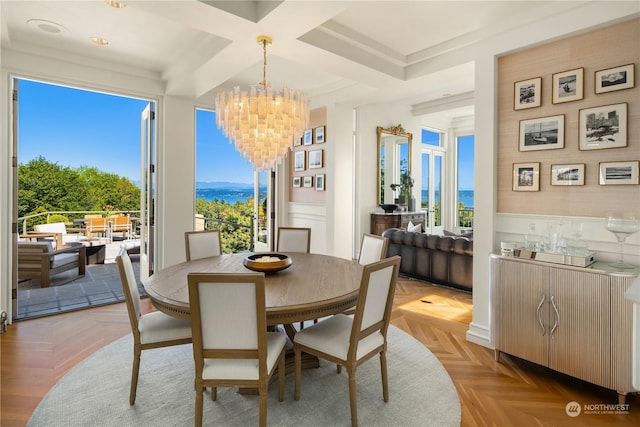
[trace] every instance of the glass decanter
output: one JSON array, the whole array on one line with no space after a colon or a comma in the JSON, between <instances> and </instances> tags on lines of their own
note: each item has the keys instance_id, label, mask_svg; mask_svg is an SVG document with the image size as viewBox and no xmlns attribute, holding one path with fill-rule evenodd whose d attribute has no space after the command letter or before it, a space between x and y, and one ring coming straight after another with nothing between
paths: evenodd
<instances>
[{"instance_id":1,"label":"glass decanter","mask_svg":"<svg viewBox=\"0 0 640 427\"><path fill-rule=\"evenodd\" d=\"M621 269L628 269L637 267L624 261L624 245L628 237L636 232L640 231L640 218L636 214L613 212L605 215L604 225L606 229L615 235L620 247L620 260L617 262L609 264L610 266Z\"/></svg>"}]
</instances>

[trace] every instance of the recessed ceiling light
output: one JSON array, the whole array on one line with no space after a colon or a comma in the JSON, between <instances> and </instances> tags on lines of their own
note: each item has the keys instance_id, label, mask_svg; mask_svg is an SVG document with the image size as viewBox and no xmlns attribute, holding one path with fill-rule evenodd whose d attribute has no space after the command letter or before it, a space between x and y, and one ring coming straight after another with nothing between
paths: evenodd
<instances>
[{"instance_id":1,"label":"recessed ceiling light","mask_svg":"<svg viewBox=\"0 0 640 427\"><path fill-rule=\"evenodd\" d=\"M27 21L28 25L39 30L49 33L54 34L60 33L65 29L61 25L54 22L40 19L31 19Z\"/></svg>"},{"instance_id":2,"label":"recessed ceiling light","mask_svg":"<svg viewBox=\"0 0 640 427\"><path fill-rule=\"evenodd\" d=\"M103 38L99 37L91 37L91 41L94 43L102 46L110 44L109 43L109 41Z\"/></svg>"},{"instance_id":3,"label":"recessed ceiling light","mask_svg":"<svg viewBox=\"0 0 640 427\"><path fill-rule=\"evenodd\" d=\"M118 9L126 7L126 4L118 1L112 0L105 0L105 4L106 3L110 6Z\"/></svg>"}]
</instances>

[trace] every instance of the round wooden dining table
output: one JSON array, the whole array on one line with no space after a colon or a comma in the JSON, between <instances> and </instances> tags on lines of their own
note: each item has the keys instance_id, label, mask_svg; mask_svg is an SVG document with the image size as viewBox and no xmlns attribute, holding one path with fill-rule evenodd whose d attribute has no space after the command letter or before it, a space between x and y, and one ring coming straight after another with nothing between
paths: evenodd
<instances>
[{"instance_id":1,"label":"round wooden dining table","mask_svg":"<svg viewBox=\"0 0 640 427\"><path fill-rule=\"evenodd\" d=\"M356 304L362 273L362 266L356 261L326 255L290 252L286 253L292 260L291 266L284 270L265 274L266 313L268 325L291 325L292 323L316 319L345 311ZM243 260L252 253L236 253L217 256L184 262L166 268L153 274L143 284L146 292L156 308L171 316L188 319L190 315L187 280L188 273L252 273L243 264Z\"/></svg>"}]
</instances>

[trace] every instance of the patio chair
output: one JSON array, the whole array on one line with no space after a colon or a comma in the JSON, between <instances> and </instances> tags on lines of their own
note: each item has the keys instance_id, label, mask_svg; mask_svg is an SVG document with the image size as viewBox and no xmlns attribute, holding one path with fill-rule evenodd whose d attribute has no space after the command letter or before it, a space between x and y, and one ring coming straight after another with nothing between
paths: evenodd
<instances>
[{"instance_id":1,"label":"patio chair","mask_svg":"<svg viewBox=\"0 0 640 427\"><path fill-rule=\"evenodd\" d=\"M91 239L93 234L100 234L105 237L107 237L109 229L108 227L107 218L101 217L89 216L85 217L86 233L86 238Z\"/></svg>"},{"instance_id":2,"label":"patio chair","mask_svg":"<svg viewBox=\"0 0 640 427\"><path fill-rule=\"evenodd\" d=\"M236 274L214 273L189 273L188 283L195 368L195 425L201 427L203 415L203 393L207 386L212 387L211 396L214 401L217 397L217 387L252 387L258 389L259 399L259 426L264 427L267 423L267 396L269 381L274 372L278 369L279 401L284 401L285 363L285 334L278 332L267 332L265 301L265 290L264 273L240 273Z\"/></svg>"},{"instance_id":3,"label":"patio chair","mask_svg":"<svg viewBox=\"0 0 640 427\"><path fill-rule=\"evenodd\" d=\"M113 233L121 232L124 239L132 239L132 222L130 216L113 216L109 218L111 230L111 234L113 237Z\"/></svg>"},{"instance_id":4,"label":"patio chair","mask_svg":"<svg viewBox=\"0 0 640 427\"><path fill-rule=\"evenodd\" d=\"M129 400L130 406L135 403L141 355L142 350L158 348L191 343L191 325L189 320L175 318L159 311L141 314L139 291L130 258L125 250L121 249L116 259L118 267L133 336L134 346L134 353Z\"/></svg>"},{"instance_id":5,"label":"patio chair","mask_svg":"<svg viewBox=\"0 0 640 427\"><path fill-rule=\"evenodd\" d=\"M352 427L357 425L356 368L376 355L380 355L380 362L383 392L383 400L388 403L388 389L386 355L387 342L386 338L400 262L399 255L381 261L365 265L362 276L356 310L353 317L342 314L335 315L296 333L294 340L295 366L295 383L294 400L300 399L301 366L301 352L309 353L337 364L339 374L342 366L346 366L348 377Z\"/></svg>"},{"instance_id":6,"label":"patio chair","mask_svg":"<svg viewBox=\"0 0 640 427\"><path fill-rule=\"evenodd\" d=\"M55 250L53 248L53 242L47 241L38 241L34 242L26 241L19 241L17 245L18 253L18 275L19 279L40 279L40 287L49 287L53 276L78 268L78 276L64 280L60 284L74 280L85 275L86 252L86 248L80 244L76 244Z\"/></svg>"},{"instance_id":7,"label":"patio chair","mask_svg":"<svg viewBox=\"0 0 640 427\"><path fill-rule=\"evenodd\" d=\"M34 226L34 231L28 231L21 237L31 240L51 240L55 242L53 246L54 249L61 248L62 246L79 240L78 235L68 233L66 225L64 222L58 222L54 223L40 224Z\"/></svg>"}]
</instances>

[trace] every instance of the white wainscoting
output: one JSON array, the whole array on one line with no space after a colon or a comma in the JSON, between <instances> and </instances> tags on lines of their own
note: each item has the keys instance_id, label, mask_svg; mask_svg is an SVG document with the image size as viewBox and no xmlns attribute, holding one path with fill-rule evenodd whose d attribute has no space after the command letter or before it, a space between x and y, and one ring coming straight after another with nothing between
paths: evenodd
<instances>
[{"instance_id":1,"label":"white wainscoting","mask_svg":"<svg viewBox=\"0 0 640 427\"><path fill-rule=\"evenodd\" d=\"M310 252L320 254L328 254L327 243L327 212L326 205L322 204L316 204L293 202L289 202L287 206L288 211L286 216L287 220L286 226L291 227L307 227L311 228L311 239Z\"/></svg>"}]
</instances>

